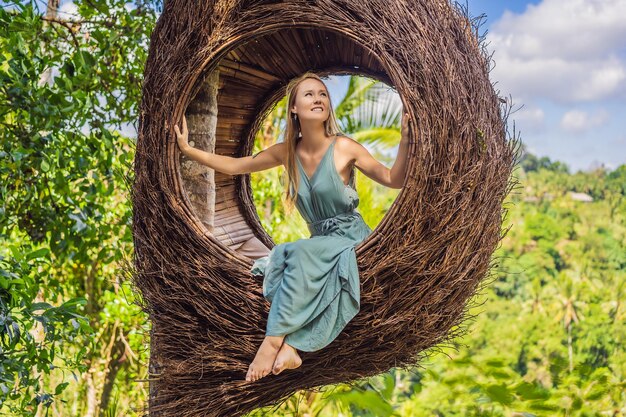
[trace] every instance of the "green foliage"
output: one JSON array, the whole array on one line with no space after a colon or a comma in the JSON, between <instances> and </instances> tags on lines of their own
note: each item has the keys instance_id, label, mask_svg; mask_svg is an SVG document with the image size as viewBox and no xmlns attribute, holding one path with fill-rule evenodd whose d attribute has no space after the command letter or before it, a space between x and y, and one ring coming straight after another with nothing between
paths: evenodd
<instances>
[{"instance_id":1,"label":"green foliage","mask_svg":"<svg viewBox=\"0 0 626 417\"><path fill-rule=\"evenodd\" d=\"M540 158L526 151L524 146L522 156L520 159L520 164L523 169L527 172L537 171L542 169L556 172L565 173L569 173L569 169L567 165L562 162L558 161L551 161L550 158L545 156Z\"/></svg>"},{"instance_id":2,"label":"green foliage","mask_svg":"<svg viewBox=\"0 0 626 417\"><path fill-rule=\"evenodd\" d=\"M76 2L77 14L46 18L36 2L18 3L0 10L0 117L3 127L0 131L0 337L2 351L0 357L0 415L4 410L14 415L32 415L53 409L65 415L97 409L102 398L84 399L64 412L64 404L88 385L101 386L110 378L135 373L131 365L138 366L135 350L141 350L143 340L134 336L145 321L123 293L123 271L132 252L128 190L134 147L133 141L114 130L136 121L141 89L140 83L147 51L146 44L156 18L155 6L140 2L131 7L124 1L110 0L96 4ZM109 371L111 362L125 359L125 366L113 372ZM106 357L121 352L108 347L126 343L121 357Z\"/></svg>"},{"instance_id":3,"label":"green foliage","mask_svg":"<svg viewBox=\"0 0 626 417\"><path fill-rule=\"evenodd\" d=\"M38 402L49 404L67 388L68 383L59 383L54 389L54 393L39 392L32 397L23 394L33 388L39 388L39 381L32 376L31 367L39 373L48 374L57 367L54 363L62 360L64 366L81 372L87 369L80 362L86 351L84 347L69 355L65 347L84 335L92 333L87 318L79 313L79 307L87 303L83 296L70 299L56 307L46 302L35 302L39 288L40 273L50 268L50 251L46 248L34 250L26 244L8 246L9 256L0 255L0 388L0 401L14 401L21 408L26 408Z\"/></svg>"}]
</instances>

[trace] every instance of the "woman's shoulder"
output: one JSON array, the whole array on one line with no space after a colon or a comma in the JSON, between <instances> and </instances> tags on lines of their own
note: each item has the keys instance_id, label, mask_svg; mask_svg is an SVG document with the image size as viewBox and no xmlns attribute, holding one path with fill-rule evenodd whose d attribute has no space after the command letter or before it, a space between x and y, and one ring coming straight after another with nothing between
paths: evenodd
<instances>
[{"instance_id":1,"label":"woman's shoulder","mask_svg":"<svg viewBox=\"0 0 626 417\"><path fill-rule=\"evenodd\" d=\"M340 146L351 146L351 142L356 142L351 137L345 134L341 133L337 133L336 144Z\"/></svg>"},{"instance_id":2,"label":"woman's shoulder","mask_svg":"<svg viewBox=\"0 0 626 417\"><path fill-rule=\"evenodd\" d=\"M339 133L336 140L336 148L339 152L351 154L358 152L358 149L363 146L354 139L347 135Z\"/></svg>"}]
</instances>

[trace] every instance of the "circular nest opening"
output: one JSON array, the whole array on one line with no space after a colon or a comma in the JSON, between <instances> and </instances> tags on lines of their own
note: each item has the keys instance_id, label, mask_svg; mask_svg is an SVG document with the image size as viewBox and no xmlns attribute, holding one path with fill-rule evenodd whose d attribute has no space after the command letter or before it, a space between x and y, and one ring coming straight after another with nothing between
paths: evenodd
<instances>
[{"instance_id":1,"label":"circular nest opening","mask_svg":"<svg viewBox=\"0 0 626 417\"><path fill-rule=\"evenodd\" d=\"M248 39L243 38L222 52L220 57L207 64L192 89L195 93L186 110L186 116L190 124L190 140L196 147L221 155L236 157L250 155L256 133L267 115L285 94L284 89L289 80L314 67L320 76L343 74L354 74L365 75L388 84L392 84L384 69L381 61L372 52L344 34L323 28L287 26L259 37ZM253 203L249 175L234 176L218 172L210 172L215 189L215 196L210 205L215 209L207 214L202 200L200 204L189 201L201 223L221 244L240 255L254 259L267 254L274 244L272 239L261 225ZM183 189L190 189L204 201L206 192L190 181ZM204 148L200 145L208 141L209 145Z\"/></svg>"}]
</instances>

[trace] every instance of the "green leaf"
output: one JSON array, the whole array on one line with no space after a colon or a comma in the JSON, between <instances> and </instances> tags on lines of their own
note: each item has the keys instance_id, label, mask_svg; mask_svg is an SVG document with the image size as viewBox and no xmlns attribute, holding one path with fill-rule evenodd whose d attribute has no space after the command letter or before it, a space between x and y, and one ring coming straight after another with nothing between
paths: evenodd
<instances>
[{"instance_id":1,"label":"green leaf","mask_svg":"<svg viewBox=\"0 0 626 417\"><path fill-rule=\"evenodd\" d=\"M38 303L33 303L28 310L28 311L32 313L32 312L40 310L45 310L49 309L54 308L54 306L46 302L36 302Z\"/></svg>"},{"instance_id":2,"label":"green leaf","mask_svg":"<svg viewBox=\"0 0 626 417\"><path fill-rule=\"evenodd\" d=\"M528 407L533 410L540 411L556 411L561 410L561 407L557 405L551 404L546 403L542 401L538 401L536 402L530 402L528 403Z\"/></svg>"},{"instance_id":3,"label":"green leaf","mask_svg":"<svg viewBox=\"0 0 626 417\"><path fill-rule=\"evenodd\" d=\"M58 395L62 393L69 384L68 382L65 382L58 384L55 389L55 395Z\"/></svg>"},{"instance_id":4,"label":"green leaf","mask_svg":"<svg viewBox=\"0 0 626 417\"><path fill-rule=\"evenodd\" d=\"M26 255L26 260L36 259L37 258L42 258L47 256L50 254L50 250L47 248L41 248L39 249L34 251Z\"/></svg>"},{"instance_id":5,"label":"green leaf","mask_svg":"<svg viewBox=\"0 0 626 417\"><path fill-rule=\"evenodd\" d=\"M583 399L576 395L574 395L574 400L573 398L571 409L574 410L580 410L582 407L584 403Z\"/></svg>"},{"instance_id":6,"label":"green leaf","mask_svg":"<svg viewBox=\"0 0 626 417\"><path fill-rule=\"evenodd\" d=\"M73 310L79 305L84 305L88 304L86 298L82 297L78 297L71 299L63 303L59 308L67 310Z\"/></svg>"},{"instance_id":7,"label":"green leaf","mask_svg":"<svg viewBox=\"0 0 626 417\"><path fill-rule=\"evenodd\" d=\"M486 365L492 367L503 367L506 365L504 361L501 359L493 358L486 361L485 362Z\"/></svg>"},{"instance_id":8,"label":"green leaf","mask_svg":"<svg viewBox=\"0 0 626 417\"><path fill-rule=\"evenodd\" d=\"M393 407L388 403L378 394L374 391L368 390L363 391L353 390L346 393L342 393L331 396L331 398L339 401L349 407L354 407L361 410L366 410L378 417L387 417L392 415L393 411Z\"/></svg>"},{"instance_id":9,"label":"green leaf","mask_svg":"<svg viewBox=\"0 0 626 417\"><path fill-rule=\"evenodd\" d=\"M512 403L515 397L511 394L506 386L501 384L499 385L493 385L493 384L486 387L485 392L489 397L493 401L495 401L504 405L508 405Z\"/></svg>"},{"instance_id":10,"label":"green leaf","mask_svg":"<svg viewBox=\"0 0 626 417\"><path fill-rule=\"evenodd\" d=\"M533 384L525 381L521 381L514 389L516 394L520 396L523 400L548 399L550 395L549 391L545 389L538 385Z\"/></svg>"},{"instance_id":11,"label":"green leaf","mask_svg":"<svg viewBox=\"0 0 626 417\"><path fill-rule=\"evenodd\" d=\"M586 395L585 396L585 400L589 400L592 401L597 400L608 394L609 390L610 389L606 386L599 386L590 392Z\"/></svg>"}]
</instances>

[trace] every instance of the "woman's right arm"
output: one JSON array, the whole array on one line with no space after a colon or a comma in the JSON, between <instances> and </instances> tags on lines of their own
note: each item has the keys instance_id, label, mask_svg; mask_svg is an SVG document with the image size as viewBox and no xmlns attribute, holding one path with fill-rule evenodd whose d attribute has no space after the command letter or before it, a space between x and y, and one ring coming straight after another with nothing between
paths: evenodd
<instances>
[{"instance_id":1,"label":"woman's right arm","mask_svg":"<svg viewBox=\"0 0 626 417\"><path fill-rule=\"evenodd\" d=\"M183 129L182 133L176 124L174 127L178 144L182 153L191 159L199 163L207 166L217 171L230 175L237 175L260 171L282 165L285 146L285 143L277 143L263 150L252 156L236 158L207 152L197 149L189 145L186 119L183 115Z\"/></svg>"}]
</instances>

